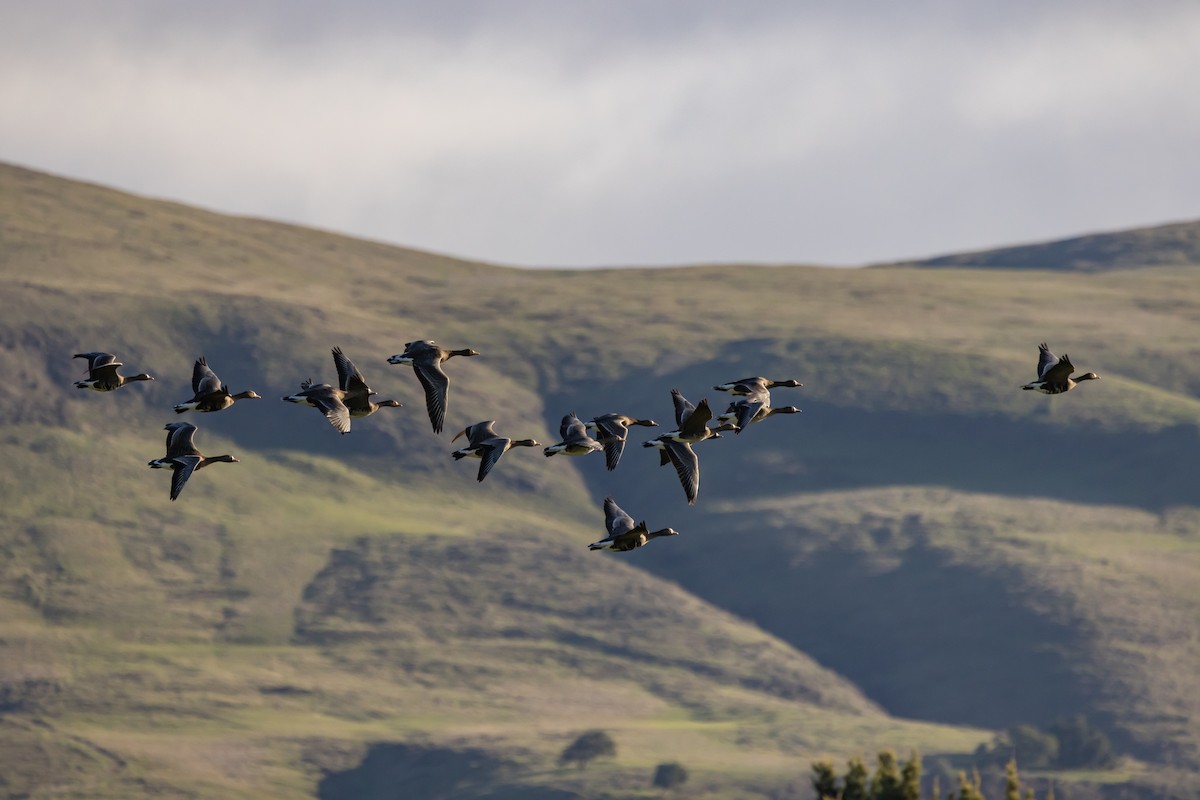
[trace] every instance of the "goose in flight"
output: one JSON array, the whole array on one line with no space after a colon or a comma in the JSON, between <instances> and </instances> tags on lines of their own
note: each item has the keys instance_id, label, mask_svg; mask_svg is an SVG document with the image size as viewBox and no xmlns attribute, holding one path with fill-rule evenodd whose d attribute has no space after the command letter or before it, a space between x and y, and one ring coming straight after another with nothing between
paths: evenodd
<instances>
[{"instance_id":1,"label":"goose in flight","mask_svg":"<svg viewBox=\"0 0 1200 800\"><path fill-rule=\"evenodd\" d=\"M301 390L291 395L280 398L284 401L317 408L337 431L344 435L350 431L350 411L343 400L345 392L328 384L314 384L310 378L301 383Z\"/></svg>"},{"instance_id":2,"label":"goose in flight","mask_svg":"<svg viewBox=\"0 0 1200 800\"><path fill-rule=\"evenodd\" d=\"M339 388L343 393L342 400L352 418L368 417L380 408L387 407L402 407L401 403L395 400L374 401L369 398L377 394L366 383L361 373L339 347L333 347L332 353L339 380Z\"/></svg>"},{"instance_id":3,"label":"goose in flight","mask_svg":"<svg viewBox=\"0 0 1200 800\"><path fill-rule=\"evenodd\" d=\"M590 436L584 423L573 412L562 418L560 425L560 443L544 448L544 454L548 457L558 454L575 456L584 455L603 450L604 446Z\"/></svg>"},{"instance_id":4,"label":"goose in flight","mask_svg":"<svg viewBox=\"0 0 1200 800\"><path fill-rule=\"evenodd\" d=\"M444 425L449 378L442 368L442 363L455 356L471 357L480 354L471 348L452 350L437 346L433 340L407 342L404 352L388 358L388 362L394 364L411 364L425 392L428 414L435 433L441 433Z\"/></svg>"},{"instance_id":5,"label":"goose in flight","mask_svg":"<svg viewBox=\"0 0 1200 800\"><path fill-rule=\"evenodd\" d=\"M760 389L766 390L785 387L796 388L803 387L802 383L794 379L778 380L773 380L759 376L737 380L713 386L717 391L729 392L735 395L749 395Z\"/></svg>"},{"instance_id":6,"label":"goose in flight","mask_svg":"<svg viewBox=\"0 0 1200 800\"><path fill-rule=\"evenodd\" d=\"M540 444L532 439L515 440L499 436L493 428L495 420L488 420L468 426L453 437L452 442L463 436L467 436L467 444L451 454L456 461L468 457L481 458L476 481L483 482L503 454L513 447L536 447Z\"/></svg>"},{"instance_id":7,"label":"goose in flight","mask_svg":"<svg viewBox=\"0 0 1200 800\"><path fill-rule=\"evenodd\" d=\"M1043 342L1039 346L1038 379L1022 386L1022 390L1031 390L1051 395L1065 393L1084 381L1100 379L1100 376L1093 372L1086 373L1075 379L1070 378L1075 369L1067 355L1058 358L1050 351L1047 343Z\"/></svg>"},{"instance_id":8,"label":"goose in flight","mask_svg":"<svg viewBox=\"0 0 1200 800\"><path fill-rule=\"evenodd\" d=\"M651 532L644 521L635 524L633 518L619 507L612 496L608 496L604 502L607 536L603 539L588 545L589 550L606 550L624 552L643 546L656 537L679 535L679 532L669 527Z\"/></svg>"},{"instance_id":9,"label":"goose in flight","mask_svg":"<svg viewBox=\"0 0 1200 800\"><path fill-rule=\"evenodd\" d=\"M235 394L231 394L227 385L223 384L208 364L205 357L201 356L194 362L192 381L193 399L174 405L174 411L180 414L190 410L201 412L217 412L231 407L238 399L262 399L254 390L248 390Z\"/></svg>"},{"instance_id":10,"label":"goose in flight","mask_svg":"<svg viewBox=\"0 0 1200 800\"><path fill-rule=\"evenodd\" d=\"M587 429L595 432L596 438L604 448L607 468L610 471L615 469L622 456L630 426L656 427L658 423L652 420L635 418L630 416L613 413L607 413L595 417L585 424Z\"/></svg>"},{"instance_id":11,"label":"goose in flight","mask_svg":"<svg viewBox=\"0 0 1200 800\"><path fill-rule=\"evenodd\" d=\"M170 422L163 429L167 431L165 456L147 463L151 468L172 470L170 498L173 502L180 494L189 478L197 470L216 462L239 463L238 459L231 455L225 455L206 457L195 448L194 437L197 430L196 426L187 422Z\"/></svg>"},{"instance_id":12,"label":"goose in flight","mask_svg":"<svg viewBox=\"0 0 1200 800\"><path fill-rule=\"evenodd\" d=\"M135 381L154 381L153 377L145 373L132 376L123 376L118 374L117 369L123 365L113 354L104 352L87 352L73 355L73 358L83 358L88 360L88 378L74 382L74 387L81 389L89 389L101 392L110 392Z\"/></svg>"}]
</instances>

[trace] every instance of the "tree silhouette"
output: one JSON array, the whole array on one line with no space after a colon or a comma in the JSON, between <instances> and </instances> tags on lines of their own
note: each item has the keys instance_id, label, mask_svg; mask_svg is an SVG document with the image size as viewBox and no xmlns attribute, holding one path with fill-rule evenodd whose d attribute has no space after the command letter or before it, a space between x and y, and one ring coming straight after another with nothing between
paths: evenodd
<instances>
[{"instance_id":1,"label":"tree silhouette","mask_svg":"<svg viewBox=\"0 0 1200 800\"><path fill-rule=\"evenodd\" d=\"M686 769L678 763L671 762L659 764L656 769L653 780L653 786L659 788L670 789L681 785L686 782L688 775Z\"/></svg>"},{"instance_id":2,"label":"tree silhouette","mask_svg":"<svg viewBox=\"0 0 1200 800\"><path fill-rule=\"evenodd\" d=\"M594 759L602 757L614 757L616 753L616 745L612 738L605 732L601 730L591 730L582 734L563 750L559 758L559 764L575 763L577 767L581 769Z\"/></svg>"},{"instance_id":3,"label":"tree silhouette","mask_svg":"<svg viewBox=\"0 0 1200 800\"><path fill-rule=\"evenodd\" d=\"M1005 796L1005 800L1022 800L1020 783L1016 759L1010 759L1006 765Z\"/></svg>"},{"instance_id":4,"label":"tree silhouette","mask_svg":"<svg viewBox=\"0 0 1200 800\"><path fill-rule=\"evenodd\" d=\"M901 783L899 789L901 800L921 800L921 780L922 768L920 756L915 751L910 754L909 760L905 763L901 772ZM932 800L940 800L935 792Z\"/></svg>"},{"instance_id":5,"label":"tree silhouette","mask_svg":"<svg viewBox=\"0 0 1200 800\"><path fill-rule=\"evenodd\" d=\"M878 754L878 760L875 774L872 779L870 789L871 800L902 800L900 791L901 781L900 771L895 754L891 751L883 751Z\"/></svg>"},{"instance_id":6,"label":"tree silhouette","mask_svg":"<svg viewBox=\"0 0 1200 800\"><path fill-rule=\"evenodd\" d=\"M848 760L848 769L844 778L842 796L843 800L869 800L868 785L868 769L861 758L855 757Z\"/></svg>"},{"instance_id":7,"label":"tree silhouette","mask_svg":"<svg viewBox=\"0 0 1200 800\"><path fill-rule=\"evenodd\" d=\"M974 770L970 778L963 772L958 772L958 778L959 786L957 800L985 800L981 790L981 779L978 770Z\"/></svg>"},{"instance_id":8,"label":"tree silhouette","mask_svg":"<svg viewBox=\"0 0 1200 800\"><path fill-rule=\"evenodd\" d=\"M839 800L842 796L838 784L838 780L833 761L824 760L812 763L812 772L811 782L817 800Z\"/></svg>"}]
</instances>

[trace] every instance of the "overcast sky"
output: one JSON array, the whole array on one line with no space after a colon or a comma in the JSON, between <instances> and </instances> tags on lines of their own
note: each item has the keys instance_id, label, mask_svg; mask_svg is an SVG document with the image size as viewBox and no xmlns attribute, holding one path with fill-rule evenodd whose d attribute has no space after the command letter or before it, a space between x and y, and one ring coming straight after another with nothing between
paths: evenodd
<instances>
[{"instance_id":1,"label":"overcast sky","mask_svg":"<svg viewBox=\"0 0 1200 800\"><path fill-rule=\"evenodd\" d=\"M382 0L227 2L0 0L0 160L224 211L270 217L456 255L519 265L588 266L742 261L855 265L1200 217L1200 1L770 2L511 0L507 2L386 2Z\"/></svg>"}]
</instances>

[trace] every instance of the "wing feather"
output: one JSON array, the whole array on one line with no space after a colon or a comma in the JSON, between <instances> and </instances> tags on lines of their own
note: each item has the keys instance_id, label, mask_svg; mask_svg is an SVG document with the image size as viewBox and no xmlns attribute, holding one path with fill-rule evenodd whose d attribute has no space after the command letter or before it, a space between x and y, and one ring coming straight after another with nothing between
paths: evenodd
<instances>
[{"instance_id":1,"label":"wing feather","mask_svg":"<svg viewBox=\"0 0 1200 800\"><path fill-rule=\"evenodd\" d=\"M482 455L477 477L477 481L482 482L487 476L507 449L511 440L506 438L496 438L490 440L486 443L479 445L487 451Z\"/></svg>"},{"instance_id":2,"label":"wing feather","mask_svg":"<svg viewBox=\"0 0 1200 800\"><path fill-rule=\"evenodd\" d=\"M680 433L687 437L699 436L704 430L712 417L712 412L705 397L691 412L683 422L680 427Z\"/></svg>"},{"instance_id":3,"label":"wing feather","mask_svg":"<svg viewBox=\"0 0 1200 800\"><path fill-rule=\"evenodd\" d=\"M194 442L194 437L197 430L195 425L185 422L174 422L165 426L168 432L166 438L167 458L194 454L197 452Z\"/></svg>"},{"instance_id":4,"label":"wing feather","mask_svg":"<svg viewBox=\"0 0 1200 800\"><path fill-rule=\"evenodd\" d=\"M695 406L683 396L679 390L676 388L672 390L672 398L675 412L676 424L678 428L681 428L688 417L694 410Z\"/></svg>"},{"instance_id":5,"label":"wing feather","mask_svg":"<svg viewBox=\"0 0 1200 800\"><path fill-rule=\"evenodd\" d=\"M618 506L613 497L609 496L604 500L604 509L606 517L606 528L611 538L630 530L635 526L634 519Z\"/></svg>"},{"instance_id":6,"label":"wing feather","mask_svg":"<svg viewBox=\"0 0 1200 800\"><path fill-rule=\"evenodd\" d=\"M353 363L343 352L340 347L335 347L331 350L339 378L339 388L346 392L357 394L369 395L370 390L363 376Z\"/></svg>"},{"instance_id":7,"label":"wing feather","mask_svg":"<svg viewBox=\"0 0 1200 800\"><path fill-rule=\"evenodd\" d=\"M699 471L698 458L689 444L667 440L665 452L675 468L689 505L694 504L698 496L699 480Z\"/></svg>"},{"instance_id":8,"label":"wing feather","mask_svg":"<svg viewBox=\"0 0 1200 800\"><path fill-rule=\"evenodd\" d=\"M414 371L425 392L427 409L434 432L441 433L443 428L446 408L446 398L449 382L449 378L440 366L440 362L422 359L413 361Z\"/></svg>"},{"instance_id":9,"label":"wing feather","mask_svg":"<svg viewBox=\"0 0 1200 800\"><path fill-rule=\"evenodd\" d=\"M180 455L173 458L172 474L170 492L170 499L173 501L178 497L187 481L201 462L201 455Z\"/></svg>"},{"instance_id":10,"label":"wing feather","mask_svg":"<svg viewBox=\"0 0 1200 800\"><path fill-rule=\"evenodd\" d=\"M611 471L615 469L619 463L626 445L626 441L625 437L603 436L599 439L604 449L607 470Z\"/></svg>"},{"instance_id":11,"label":"wing feather","mask_svg":"<svg viewBox=\"0 0 1200 800\"><path fill-rule=\"evenodd\" d=\"M192 380L192 385L195 397L198 399L206 395L220 391L222 387L221 381L208 365L205 357L201 356L194 364Z\"/></svg>"},{"instance_id":12,"label":"wing feather","mask_svg":"<svg viewBox=\"0 0 1200 800\"><path fill-rule=\"evenodd\" d=\"M738 434L747 427L753 421L755 417L766 405L762 402L743 402L738 404L737 413L737 423L739 427Z\"/></svg>"}]
</instances>

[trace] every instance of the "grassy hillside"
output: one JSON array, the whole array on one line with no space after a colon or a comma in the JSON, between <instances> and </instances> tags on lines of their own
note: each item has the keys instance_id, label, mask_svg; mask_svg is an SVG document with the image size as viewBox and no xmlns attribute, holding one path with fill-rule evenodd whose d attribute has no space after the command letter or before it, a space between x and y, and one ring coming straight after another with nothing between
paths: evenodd
<instances>
[{"instance_id":1,"label":"grassy hillside","mask_svg":"<svg viewBox=\"0 0 1200 800\"><path fill-rule=\"evenodd\" d=\"M996 267L1010 269L1048 269L1087 272L1155 266L1177 266L1194 267L1200 263L1200 222L1193 221L1125 231L1100 233L1047 242L942 256L913 262L918 267Z\"/></svg>"},{"instance_id":2,"label":"grassy hillside","mask_svg":"<svg viewBox=\"0 0 1200 800\"><path fill-rule=\"evenodd\" d=\"M1200 654L1194 634L1200 608L1194 577L1200 566L1200 544L1194 509L1157 515L1122 508L1006 498L936 489L890 488L720 503L692 530L700 546L674 555L650 554L650 569L676 578L718 604L765 625L855 681L893 713L995 727L1048 722L1083 709L1123 735L1122 747L1148 756L1166 751L1193 760L1198 701L1193 666ZM751 595L733 590L749 580L764 588ZM775 609L785 603L806 613L782 616ZM1173 709L1173 714L1147 713L1150 708ZM888 670L870 668L885 658Z\"/></svg>"},{"instance_id":3,"label":"grassy hillside","mask_svg":"<svg viewBox=\"0 0 1200 800\"><path fill-rule=\"evenodd\" d=\"M0 339L2 454L0 553L0 695L9 793L42 796L362 796L379 782L417 782L431 796L593 796L600 788L640 797L656 762L685 762L695 797L765 797L802 778L809 758L892 747L962 758L999 727L1084 712L1131 755L1108 780L1151 782L1161 764L1187 771L1200 764L1200 695L1194 670L1200 558L1197 426L1200 422L1199 291L1190 266L1080 275L1050 271L708 267L670 270L526 271L476 264L263 221L227 217L0 166ZM448 456L453 431L491 417L503 431L552 443L561 414L618 411L670 421L669 388L722 403L712 383L753 374L800 378L806 388L775 393L806 410L701 446L701 502L688 508L675 478L632 438L619 470L608 474L600 461L511 452L484 484ZM167 501L167 477L144 466L161 452L171 404L187 398L191 361L202 352L234 390L253 387L267 398L196 419L201 449L242 458L198 473L177 503ZM333 379L332 344L351 356L381 397L401 400L339 436L312 410L278 402L304 378ZM483 357L454 360L447 433L431 434L413 371L384 361L415 337L479 349ZM637 517L684 534L623 557L585 551L603 533L599 501L610 492ZM107 395L74 391L72 352L110 350L158 379ZM1104 379L1056 399L1026 394L1041 339ZM614 732L619 758L581 774L555 769L554 758L574 732L598 726ZM1066 298L1051 314L1029 302L1035 297Z\"/></svg>"}]
</instances>

